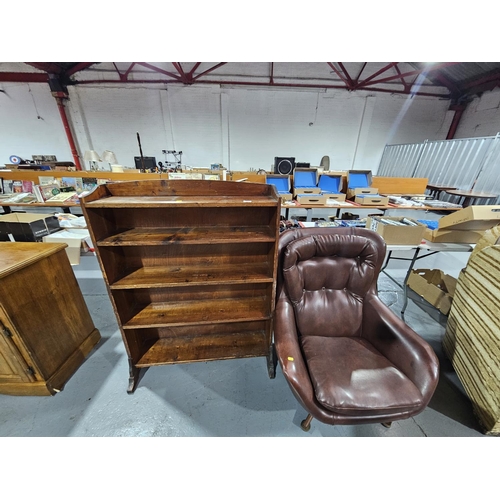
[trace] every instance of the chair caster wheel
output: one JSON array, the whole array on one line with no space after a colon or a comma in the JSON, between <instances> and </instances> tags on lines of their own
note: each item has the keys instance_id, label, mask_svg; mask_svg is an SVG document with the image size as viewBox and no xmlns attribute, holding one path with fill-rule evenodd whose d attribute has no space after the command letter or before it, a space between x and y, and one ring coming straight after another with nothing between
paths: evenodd
<instances>
[{"instance_id":1,"label":"chair caster wheel","mask_svg":"<svg viewBox=\"0 0 500 500\"><path fill-rule=\"evenodd\" d=\"M392 422L386 422L381 424L383 425L383 426L387 428L390 428L392 424Z\"/></svg>"}]
</instances>

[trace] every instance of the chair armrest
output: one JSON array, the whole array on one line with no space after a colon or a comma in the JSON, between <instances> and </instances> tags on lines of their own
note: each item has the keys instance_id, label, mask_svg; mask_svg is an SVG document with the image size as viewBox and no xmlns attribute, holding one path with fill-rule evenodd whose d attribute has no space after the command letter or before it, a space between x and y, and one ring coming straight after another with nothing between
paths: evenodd
<instances>
[{"instance_id":1,"label":"chair armrest","mask_svg":"<svg viewBox=\"0 0 500 500\"><path fill-rule=\"evenodd\" d=\"M424 340L375 295L368 294L364 301L363 316L362 337L366 339L383 355L388 359L418 387L427 403L430 399L437 385L439 377L439 361L431 346Z\"/></svg>"},{"instance_id":2,"label":"chair armrest","mask_svg":"<svg viewBox=\"0 0 500 500\"><path fill-rule=\"evenodd\" d=\"M300 348L298 338L294 312L292 304L283 294L278 301L275 310L274 333L274 340L279 361L286 379L298 399L305 405L307 401L311 401L314 397L314 391L309 376L308 370Z\"/></svg>"}]
</instances>

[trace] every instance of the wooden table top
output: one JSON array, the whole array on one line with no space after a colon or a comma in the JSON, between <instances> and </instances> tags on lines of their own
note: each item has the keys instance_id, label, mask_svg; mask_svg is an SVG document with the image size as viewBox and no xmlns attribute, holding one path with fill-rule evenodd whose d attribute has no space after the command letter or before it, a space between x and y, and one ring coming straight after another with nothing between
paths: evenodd
<instances>
[{"instance_id":1,"label":"wooden table top","mask_svg":"<svg viewBox=\"0 0 500 500\"><path fill-rule=\"evenodd\" d=\"M427 188L429 189L436 190L446 190L450 189L452 190L456 189L456 186L452 185L448 185L444 184L445 185L435 184L427 184Z\"/></svg>"},{"instance_id":2,"label":"wooden table top","mask_svg":"<svg viewBox=\"0 0 500 500\"><path fill-rule=\"evenodd\" d=\"M465 197L478 198L484 198L488 199L495 198L499 195L496 194L480 192L477 192L469 190L459 190L453 189L451 190L445 190L446 193L453 195Z\"/></svg>"},{"instance_id":3,"label":"wooden table top","mask_svg":"<svg viewBox=\"0 0 500 500\"><path fill-rule=\"evenodd\" d=\"M0 242L0 278L17 271L67 247L67 243L53 243L31 242Z\"/></svg>"}]
</instances>

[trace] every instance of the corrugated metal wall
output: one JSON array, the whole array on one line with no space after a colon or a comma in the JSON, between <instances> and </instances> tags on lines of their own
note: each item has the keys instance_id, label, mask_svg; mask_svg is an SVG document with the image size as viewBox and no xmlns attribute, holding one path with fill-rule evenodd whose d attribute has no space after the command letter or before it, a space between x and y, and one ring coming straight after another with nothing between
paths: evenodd
<instances>
[{"instance_id":1,"label":"corrugated metal wall","mask_svg":"<svg viewBox=\"0 0 500 500\"><path fill-rule=\"evenodd\" d=\"M396 177L427 177L430 184L447 185L452 186L458 189L500 194L500 133L495 136L449 140L431 141L415 144L386 145L378 171L378 175ZM440 198L445 201L457 201L455 197L443 193ZM497 204L499 198L487 201L479 201L479 203Z\"/></svg>"},{"instance_id":2,"label":"corrugated metal wall","mask_svg":"<svg viewBox=\"0 0 500 500\"><path fill-rule=\"evenodd\" d=\"M420 143L416 144L412 144L390 145L385 147L377 175L381 176L400 177L412 177L424 147L425 143Z\"/></svg>"}]
</instances>

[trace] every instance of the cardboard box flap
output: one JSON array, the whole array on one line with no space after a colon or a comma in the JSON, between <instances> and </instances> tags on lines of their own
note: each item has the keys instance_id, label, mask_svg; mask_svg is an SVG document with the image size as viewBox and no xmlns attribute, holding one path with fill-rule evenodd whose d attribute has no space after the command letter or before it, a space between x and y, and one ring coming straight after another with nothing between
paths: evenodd
<instances>
[{"instance_id":1,"label":"cardboard box flap","mask_svg":"<svg viewBox=\"0 0 500 500\"><path fill-rule=\"evenodd\" d=\"M347 175L348 183L348 188L352 189L357 188L370 187L372 182L372 172L369 170L352 170L348 172L348 177Z\"/></svg>"},{"instance_id":2,"label":"cardboard box flap","mask_svg":"<svg viewBox=\"0 0 500 500\"><path fill-rule=\"evenodd\" d=\"M413 269L408 279L408 286L428 302L439 310L445 315L449 313L454 293L457 280L438 269Z\"/></svg>"},{"instance_id":3,"label":"cardboard box flap","mask_svg":"<svg viewBox=\"0 0 500 500\"><path fill-rule=\"evenodd\" d=\"M445 228L457 230L474 230L478 231L490 229L500 223L500 205L473 205L444 216L439 220L438 225L439 229Z\"/></svg>"},{"instance_id":4,"label":"cardboard box flap","mask_svg":"<svg viewBox=\"0 0 500 500\"><path fill-rule=\"evenodd\" d=\"M295 188L301 188L316 187L318 179L318 174L316 169L306 168L308 169L295 169L293 175L293 183Z\"/></svg>"},{"instance_id":5,"label":"cardboard box flap","mask_svg":"<svg viewBox=\"0 0 500 500\"><path fill-rule=\"evenodd\" d=\"M285 175L281 176L266 176L266 183L275 186L278 193L286 193L290 192L290 177Z\"/></svg>"},{"instance_id":6,"label":"cardboard box flap","mask_svg":"<svg viewBox=\"0 0 500 500\"><path fill-rule=\"evenodd\" d=\"M327 193L340 194L343 187L343 181L341 175L337 176L337 175L322 174L319 179L318 185L321 189L322 192Z\"/></svg>"}]
</instances>

